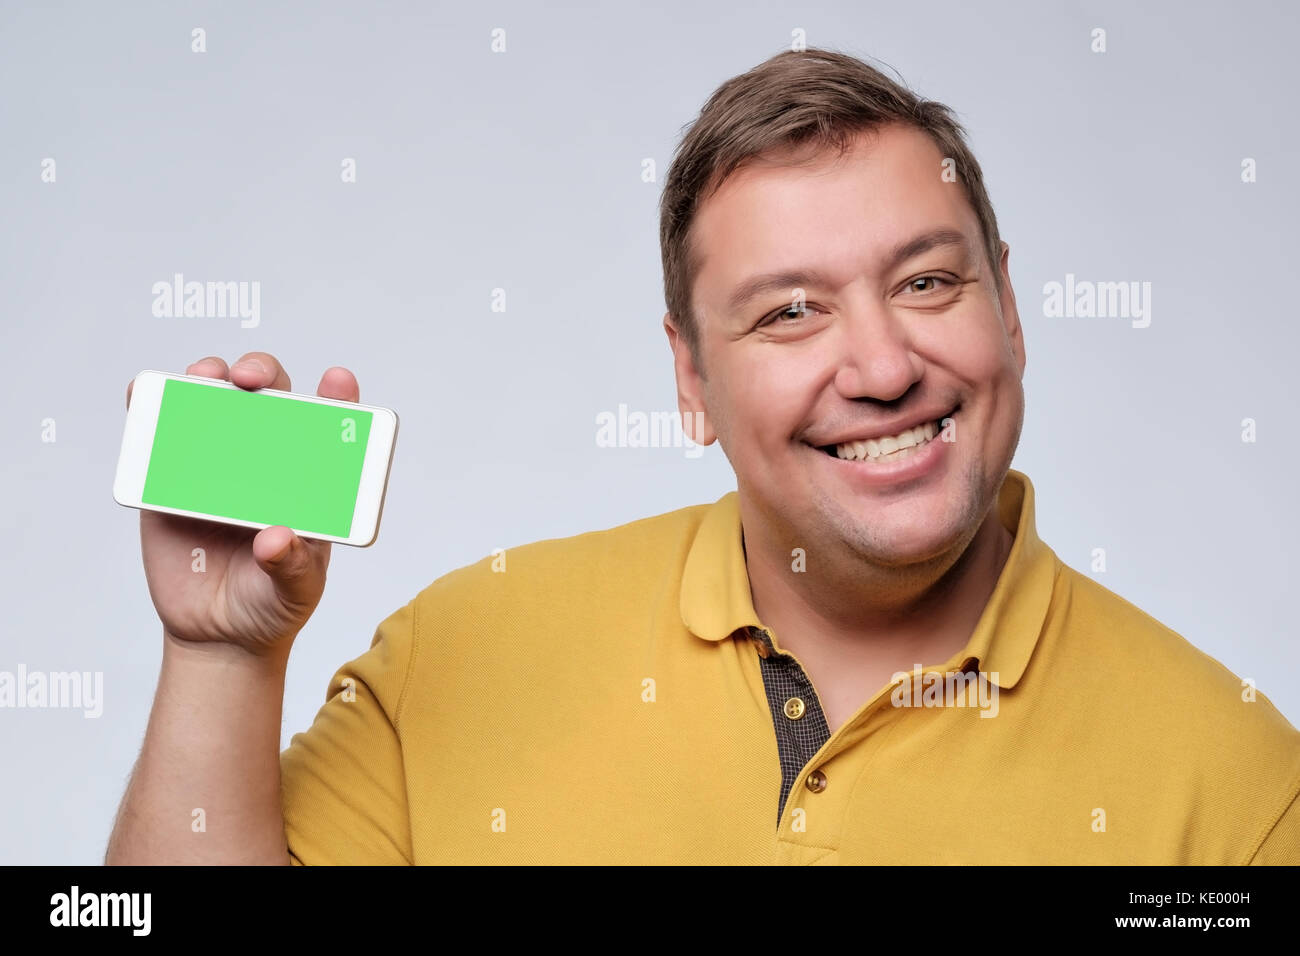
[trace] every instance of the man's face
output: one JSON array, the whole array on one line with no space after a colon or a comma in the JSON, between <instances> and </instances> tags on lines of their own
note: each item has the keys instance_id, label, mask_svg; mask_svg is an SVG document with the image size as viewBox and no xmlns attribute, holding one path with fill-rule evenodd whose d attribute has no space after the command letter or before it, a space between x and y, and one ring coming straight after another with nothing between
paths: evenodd
<instances>
[{"instance_id":1,"label":"man's face","mask_svg":"<svg viewBox=\"0 0 1300 956\"><path fill-rule=\"evenodd\" d=\"M681 410L706 414L702 443L716 435L736 472L745 512L766 523L773 537L804 548L843 544L877 565L898 566L938 557L968 542L993 501L1017 446L1023 417L1023 344L1003 246L1001 297L983 249L979 224L959 182L946 181L941 153L925 133L895 124L860 136L843 158L828 150L797 166L779 164L810 153L775 156L739 169L699 209L693 228L700 264L693 291L699 325L698 366L666 317L675 352ZM931 440L874 462L869 455L892 447L877 440L919 424ZM937 235L940 240L906 250L909 243ZM755 291L754 280L775 276Z\"/></svg>"}]
</instances>

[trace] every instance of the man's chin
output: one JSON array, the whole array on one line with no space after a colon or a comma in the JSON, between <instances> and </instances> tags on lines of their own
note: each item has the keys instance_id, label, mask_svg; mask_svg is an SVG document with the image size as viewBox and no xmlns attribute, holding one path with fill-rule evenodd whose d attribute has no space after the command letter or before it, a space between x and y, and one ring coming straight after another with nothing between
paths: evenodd
<instances>
[{"instance_id":1,"label":"man's chin","mask_svg":"<svg viewBox=\"0 0 1300 956\"><path fill-rule=\"evenodd\" d=\"M966 529L953 499L949 497L938 501L926 500L869 506L860 500L835 509L838 513L829 516L839 536L851 549L872 562L884 566L902 566L927 562L941 557L963 544L962 537Z\"/></svg>"},{"instance_id":2,"label":"man's chin","mask_svg":"<svg viewBox=\"0 0 1300 956\"><path fill-rule=\"evenodd\" d=\"M926 563L947 555L960 543L959 536L948 528L883 527L877 524L871 527L861 526L850 529L845 536L846 543L865 559L882 566L899 567Z\"/></svg>"}]
</instances>

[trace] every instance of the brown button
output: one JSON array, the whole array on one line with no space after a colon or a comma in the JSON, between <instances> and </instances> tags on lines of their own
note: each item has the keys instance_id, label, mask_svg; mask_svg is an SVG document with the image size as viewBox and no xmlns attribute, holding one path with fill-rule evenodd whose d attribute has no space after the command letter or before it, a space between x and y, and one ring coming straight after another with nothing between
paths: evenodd
<instances>
[{"instance_id":1,"label":"brown button","mask_svg":"<svg viewBox=\"0 0 1300 956\"><path fill-rule=\"evenodd\" d=\"M807 777L805 782L808 790L814 793L819 793L825 790L827 785L827 777L821 770L813 770Z\"/></svg>"},{"instance_id":2,"label":"brown button","mask_svg":"<svg viewBox=\"0 0 1300 956\"><path fill-rule=\"evenodd\" d=\"M806 706L803 700L797 697L794 697L787 700L784 705L784 712L787 717L792 720L796 720L802 717L806 710Z\"/></svg>"}]
</instances>

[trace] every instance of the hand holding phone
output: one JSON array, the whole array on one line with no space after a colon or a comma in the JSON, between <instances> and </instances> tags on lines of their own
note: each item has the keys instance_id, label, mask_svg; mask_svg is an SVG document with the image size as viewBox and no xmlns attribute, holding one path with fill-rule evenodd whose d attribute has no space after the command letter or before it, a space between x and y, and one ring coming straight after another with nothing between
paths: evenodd
<instances>
[{"instance_id":1,"label":"hand holding phone","mask_svg":"<svg viewBox=\"0 0 1300 956\"><path fill-rule=\"evenodd\" d=\"M191 485L187 479L198 472L183 466L202 444L169 455L162 446L152 472L131 478L130 417L114 497L139 509L144 570L153 602L168 636L184 642L215 642L236 645L257 655L284 651L317 606L323 591L332 540L366 544L374 538L374 528L341 530L338 507L310 511L327 531L308 530L301 534L282 524L269 525L264 515L238 510L258 505L255 495L212 504L214 491ZM263 389L291 392L290 378L275 357L260 351L244 355L232 368L216 356L202 359L187 367L185 374L228 382L247 393ZM283 475L259 474L259 468L275 465L223 444L220 460L226 485L245 471L246 488L282 486ZM316 393L321 399L359 403L359 385L350 371L336 366L324 372ZM149 388L175 383L169 403L184 395L202 402L218 389L170 377L163 383L152 381ZM377 523L396 421L394 416L373 518ZM158 440L163 443L167 407L156 405ZM211 506L218 517L194 516ZM309 414L326 406L313 404L301 411ZM127 389L128 407L132 406L133 383ZM302 487L303 497L311 497L314 487ZM173 480L163 483L158 476L171 474ZM295 407L308 404L280 398ZM191 394L177 385L201 390Z\"/></svg>"}]
</instances>

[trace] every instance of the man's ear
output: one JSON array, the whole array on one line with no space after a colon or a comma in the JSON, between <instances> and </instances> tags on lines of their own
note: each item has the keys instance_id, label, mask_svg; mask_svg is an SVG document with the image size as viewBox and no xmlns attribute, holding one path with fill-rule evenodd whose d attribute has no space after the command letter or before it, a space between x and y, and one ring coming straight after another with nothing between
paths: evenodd
<instances>
[{"instance_id":1,"label":"man's ear","mask_svg":"<svg viewBox=\"0 0 1300 956\"><path fill-rule=\"evenodd\" d=\"M703 398L702 379L692 349L675 323L671 312L665 312L663 323L674 358L678 405L686 435L699 445L713 444L717 437L707 412Z\"/></svg>"},{"instance_id":2,"label":"man's ear","mask_svg":"<svg viewBox=\"0 0 1300 956\"><path fill-rule=\"evenodd\" d=\"M1021 324L1016 303L1015 296L1009 273L1009 244L1003 240L999 265L1001 277L1000 310L1002 315L1004 326L1019 366L1022 380L1026 364L1026 355Z\"/></svg>"}]
</instances>

